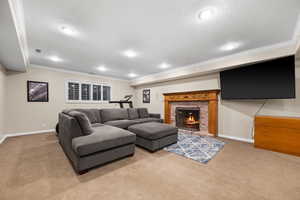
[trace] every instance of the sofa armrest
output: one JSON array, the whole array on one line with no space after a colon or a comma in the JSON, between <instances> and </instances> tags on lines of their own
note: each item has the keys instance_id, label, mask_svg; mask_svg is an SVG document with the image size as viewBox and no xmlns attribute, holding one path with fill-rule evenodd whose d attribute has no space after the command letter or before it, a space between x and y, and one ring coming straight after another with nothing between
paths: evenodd
<instances>
[{"instance_id":1,"label":"sofa armrest","mask_svg":"<svg viewBox=\"0 0 300 200\"><path fill-rule=\"evenodd\" d=\"M157 113L149 113L149 117L153 118L157 118L160 119L161 117L161 115Z\"/></svg>"}]
</instances>

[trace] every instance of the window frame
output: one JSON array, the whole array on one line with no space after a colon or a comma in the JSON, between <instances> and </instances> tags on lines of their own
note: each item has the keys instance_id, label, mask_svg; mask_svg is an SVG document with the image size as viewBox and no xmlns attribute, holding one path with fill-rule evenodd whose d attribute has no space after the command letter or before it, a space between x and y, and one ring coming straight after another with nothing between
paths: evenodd
<instances>
[{"instance_id":1,"label":"window frame","mask_svg":"<svg viewBox=\"0 0 300 200\"><path fill-rule=\"evenodd\" d=\"M105 103L109 103L107 102L111 101L112 95L112 89L111 85L107 84L102 84L102 101ZM104 100L104 86L110 87L110 96L109 100Z\"/></svg>"},{"instance_id":2,"label":"window frame","mask_svg":"<svg viewBox=\"0 0 300 200\"><path fill-rule=\"evenodd\" d=\"M91 95L92 101L90 102L97 103L104 101L103 100L103 85L99 83L93 83L92 86L92 91ZM94 100L93 97L93 87L95 86L100 86L101 90L101 96L100 100Z\"/></svg>"},{"instance_id":3,"label":"window frame","mask_svg":"<svg viewBox=\"0 0 300 200\"><path fill-rule=\"evenodd\" d=\"M88 103L92 102L92 92L91 94L92 90L92 83L87 81L81 81L80 84L80 90L81 88L80 93L80 102L83 103ZM85 84L90 86L89 91L89 100L82 100L82 84Z\"/></svg>"},{"instance_id":4,"label":"window frame","mask_svg":"<svg viewBox=\"0 0 300 200\"><path fill-rule=\"evenodd\" d=\"M97 103L109 103L109 101L111 101L112 95L112 87L110 84L93 82L89 81L83 81L68 79L69 80L65 80L65 99L66 103L72 103L76 104L84 103L82 104ZM77 100L69 100L69 83L75 83L79 84L79 99ZM89 84L90 86L90 100L82 100L82 84ZM101 88L101 99L99 100L94 100L93 97L93 87L94 85L102 87ZM103 99L104 95L104 86L110 87L110 100L106 100Z\"/></svg>"},{"instance_id":5,"label":"window frame","mask_svg":"<svg viewBox=\"0 0 300 200\"><path fill-rule=\"evenodd\" d=\"M66 102L69 103L80 103L81 101L81 85L80 81L72 80L69 80L65 81L65 94ZM70 100L69 97L69 83L77 83L79 86L79 99L77 100Z\"/></svg>"}]
</instances>

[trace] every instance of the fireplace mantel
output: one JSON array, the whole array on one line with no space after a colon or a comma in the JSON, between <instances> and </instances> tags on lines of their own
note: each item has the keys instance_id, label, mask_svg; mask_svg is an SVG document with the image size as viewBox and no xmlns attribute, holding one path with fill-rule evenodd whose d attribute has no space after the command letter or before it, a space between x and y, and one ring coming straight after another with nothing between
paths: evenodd
<instances>
[{"instance_id":1,"label":"fireplace mantel","mask_svg":"<svg viewBox=\"0 0 300 200\"><path fill-rule=\"evenodd\" d=\"M221 90L205 90L203 91L191 91L187 92L169 93L164 93L164 107L165 105L164 112L164 122L170 124L171 122L171 115L170 117L171 111L171 102L181 102L202 101L208 101L208 132L214 136L217 136L218 128L218 95L220 91Z\"/></svg>"}]
</instances>

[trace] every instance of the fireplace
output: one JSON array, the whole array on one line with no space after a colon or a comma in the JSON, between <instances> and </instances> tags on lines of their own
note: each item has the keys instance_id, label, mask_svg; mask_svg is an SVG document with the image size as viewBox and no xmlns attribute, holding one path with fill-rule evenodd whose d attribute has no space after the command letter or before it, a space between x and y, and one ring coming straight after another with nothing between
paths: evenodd
<instances>
[{"instance_id":1,"label":"fireplace","mask_svg":"<svg viewBox=\"0 0 300 200\"><path fill-rule=\"evenodd\" d=\"M207 132L211 135L216 137L218 129L218 98L219 90L207 90L205 91L192 91L182 92L168 93L164 93L164 122L176 126L176 107L195 107L199 108L199 115L194 116L199 123L199 127L193 124L193 128L196 127L199 131L192 131L195 132ZM178 124L178 127L186 127L183 120ZM196 117L197 117L198 116L198 121ZM191 127L191 125L188 126Z\"/></svg>"},{"instance_id":2,"label":"fireplace","mask_svg":"<svg viewBox=\"0 0 300 200\"><path fill-rule=\"evenodd\" d=\"M175 112L176 118L176 127L183 129L194 131L199 131L200 129L200 108L198 107L177 107Z\"/></svg>"}]
</instances>

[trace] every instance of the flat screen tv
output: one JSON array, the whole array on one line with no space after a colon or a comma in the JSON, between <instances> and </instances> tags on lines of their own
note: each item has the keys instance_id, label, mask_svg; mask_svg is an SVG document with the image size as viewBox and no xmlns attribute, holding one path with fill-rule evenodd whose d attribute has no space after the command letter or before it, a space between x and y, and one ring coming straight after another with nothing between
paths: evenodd
<instances>
[{"instance_id":1,"label":"flat screen tv","mask_svg":"<svg viewBox=\"0 0 300 200\"><path fill-rule=\"evenodd\" d=\"M252 64L242 67L224 71L220 72L221 91L221 95L222 99L282 99L295 98L295 56L290 56Z\"/></svg>"}]
</instances>

